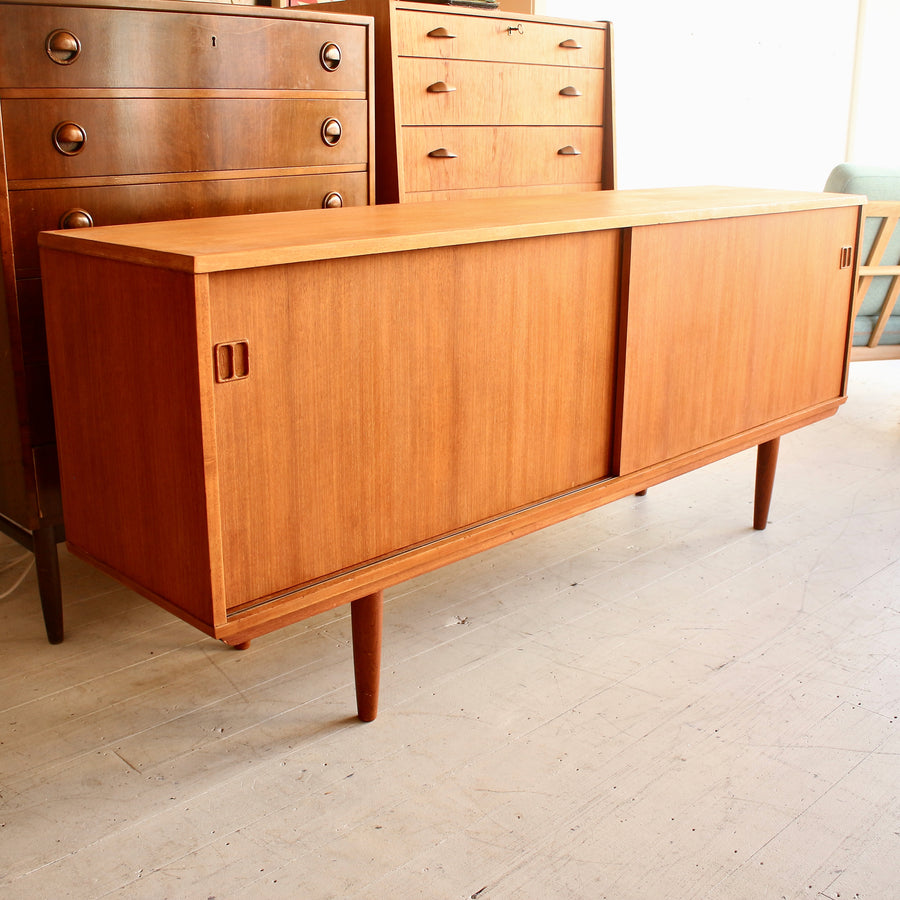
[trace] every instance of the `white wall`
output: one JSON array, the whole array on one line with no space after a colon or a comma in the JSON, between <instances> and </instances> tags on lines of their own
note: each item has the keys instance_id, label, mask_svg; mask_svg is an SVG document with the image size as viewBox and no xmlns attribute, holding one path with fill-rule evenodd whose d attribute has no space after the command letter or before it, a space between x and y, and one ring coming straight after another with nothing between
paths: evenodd
<instances>
[{"instance_id":1,"label":"white wall","mask_svg":"<svg viewBox=\"0 0 900 900\"><path fill-rule=\"evenodd\" d=\"M862 23L856 99L848 145L850 161L900 168L900 111L897 104L898 58L898 36L900 32L900 2L896 0L861 0Z\"/></svg>"},{"instance_id":2,"label":"white wall","mask_svg":"<svg viewBox=\"0 0 900 900\"><path fill-rule=\"evenodd\" d=\"M820 191L831 168L845 159L859 0L757 0L751 3L716 0L539 0L538 11L551 16L612 21L614 28L618 176L620 188L694 184L726 184ZM870 4L900 5L896 0L866 0ZM896 28L891 35L896 46Z\"/></svg>"}]
</instances>

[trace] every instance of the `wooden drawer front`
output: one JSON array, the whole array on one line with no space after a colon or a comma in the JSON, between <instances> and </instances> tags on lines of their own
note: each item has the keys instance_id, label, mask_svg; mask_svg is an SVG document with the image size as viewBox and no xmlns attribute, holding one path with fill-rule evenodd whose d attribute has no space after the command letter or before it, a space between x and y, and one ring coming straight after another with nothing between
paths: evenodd
<instances>
[{"instance_id":1,"label":"wooden drawer front","mask_svg":"<svg viewBox=\"0 0 900 900\"><path fill-rule=\"evenodd\" d=\"M553 24L512 19L463 15L446 12L424 12L398 9L396 16L397 54L403 56L467 59L600 68L604 67L606 29ZM429 36L429 32L439 32L441 28L455 37ZM508 29L517 29L521 23L522 33ZM561 46L569 42L576 46Z\"/></svg>"},{"instance_id":2,"label":"wooden drawer front","mask_svg":"<svg viewBox=\"0 0 900 900\"><path fill-rule=\"evenodd\" d=\"M4 100L1 107L7 144L7 171L9 180L29 179L306 166L343 165L367 161L367 103L363 100L158 99L105 100ZM67 157L54 146L53 135L59 123L75 122L87 137L79 154ZM330 117L340 120L343 135L335 146L326 145L321 135L322 126Z\"/></svg>"},{"instance_id":3,"label":"wooden drawer front","mask_svg":"<svg viewBox=\"0 0 900 900\"><path fill-rule=\"evenodd\" d=\"M205 88L280 89L327 91L366 91L367 29L361 25L324 23L248 15L203 15L158 11L79 9L66 7L0 6L0 87L54 88L59 87ZM46 49L47 37L59 29L72 34L80 43L81 50L70 64L55 63ZM342 49L339 67L331 72L320 63L320 48L331 41Z\"/></svg>"},{"instance_id":4,"label":"wooden drawer front","mask_svg":"<svg viewBox=\"0 0 900 900\"><path fill-rule=\"evenodd\" d=\"M413 125L433 125L437 124L470 125L603 125L603 70L548 66L535 66L467 61L403 58L398 61L399 77L398 92L401 122Z\"/></svg>"},{"instance_id":5,"label":"wooden drawer front","mask_svg":"<svg viewBox=\"0 0 900 900\"><path fill-rule=\"evenodd\" d=\"M269 212L322 207L326 197L337 191L346 207L368 204L368 172L261 178L247 178L38 190L10 191L10 205L12 213L14 259L19 276L38 273L37 234L43 230L53 230L64 227L63 218L72 211L71 221L85 220L74 211L82 210L96 226L139 222Z\"/></svg>"},{"instance_id":6,"label":"wooden drawer front","mask_svg":"<svg viewBox=\"0 0 900 900\"><path fill-rule=\"evenodd\" d=\"M603 129L598 127L527 127L513 126L496 128L451 126L447 127L410 127L402 129L403 152L406 163L406 191L433 191L479 187L502 187L518 185L559 184L599 181L602 159ZM428 155L441 148L456 154L455 158L435 158ZM580 151L580 155L560 155L558 150L571 146Z\"/></svg>"}]
</instances>

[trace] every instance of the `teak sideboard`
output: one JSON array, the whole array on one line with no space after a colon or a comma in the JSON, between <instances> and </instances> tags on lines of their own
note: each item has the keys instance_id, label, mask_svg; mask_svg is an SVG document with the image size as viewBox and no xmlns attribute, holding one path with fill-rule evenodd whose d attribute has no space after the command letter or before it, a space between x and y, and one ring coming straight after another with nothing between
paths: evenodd
<instances>
[{"instance_id":1,"label":"teak sideboard","mask_svg":"<svg viewBox=\"0 0 900 900\"><path fill-rule=\"evenodd\" d=\"M764 528L780 435L834 413L844 399L861 197L723 188L699 188L435 202L136 225L42 234L40 242L67 537L70 549L207 633L234 645L337 605L351 603L360 718L374 719L377 703L382 590L400 581L653 485L740 450L759 445L755 526Z\"/></svg>"},{"instance_id":2,"label":"teak sideboard","mask_svg":"<svg viewBox=\"0 0 900 900\"><path fill-rule=\"evenodd\" d=\"M96 0L0 0L0 483L0 529L34 551L47 634L53 644L64 638L56 542L62 539L63 524L36 238L41 230L374 203L371 19L330 14L210 3Z\"/></svg>"}]
</instances>

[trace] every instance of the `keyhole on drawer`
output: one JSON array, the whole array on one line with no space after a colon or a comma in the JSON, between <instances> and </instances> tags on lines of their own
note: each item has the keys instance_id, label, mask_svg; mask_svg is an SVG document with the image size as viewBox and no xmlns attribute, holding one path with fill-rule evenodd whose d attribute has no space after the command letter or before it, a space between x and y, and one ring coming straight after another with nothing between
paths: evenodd
<instances>
[{"instance_id":1,"label":"keyhole on drawer","mask_svg":"<svg viewBox=\"0 0 900 900\"><path fill-rule=\"evenodd\" d=\"M212 35L211 39L212 47L216 49L217 43L217 37Z\"/></svg>"}]
</instances>

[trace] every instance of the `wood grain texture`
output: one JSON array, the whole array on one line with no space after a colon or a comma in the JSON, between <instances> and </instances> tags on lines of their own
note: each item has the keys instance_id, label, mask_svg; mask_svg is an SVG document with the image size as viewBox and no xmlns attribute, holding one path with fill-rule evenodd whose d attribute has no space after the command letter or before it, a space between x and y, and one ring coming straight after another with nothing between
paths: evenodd
<instances>
[{"instance_id":1,"label":"wood grain texture","mask_svg":"<svg viewBox=\"0 0 900 900\"><path fill-rule=\"evenodd\" d=\"M38 178L108 176L121 174L210 171L281 166L322 165L340 166L366 161L368 145L368 104L361 100L156 99L75 99L63 100L34 100L10 99L2 101L9 180ZM58 122L75 121L87 136L83 149L77 156L65 156L56 151L51 139ZM323 122L331 117L339 120L344 130L336 146L327 146L320 134Z\"/></svg>"},{"instance_id":2,"label":"wood grain texture","mask_svg":"<svg viewBox=\"0 0 900 900\"><path fill-rule=\"evenodd\" d=\"M858 210L862 198L852 195L721 187L687 187L643 190L586 192L532 196L506 196L485 204L467 200L442 202L438 209L422 204L390 204L376 207L301 211L185 221L150 223L41 234L39 244L71 250L77 241L78 252L195 272L207 272L333 258L557 234L747 216L794 211L848 207Z\"/></svg>"},{"instance_id":3,"label":"wood grain texture","mask_svg":"<svg viewBox=\"0 0 900 900\"><path fill-rule=\"evenodd\" d=\"M207 360L210 351L197 343L203 328L202 294L196 294L193 277L115 263L103 268L103 278L91 278L92 259L49 252L43 258L47 328L52 364L57 428L66 511L67 539L72 545L203 621L210 622L212 606L210 531L207 519L207 461L214 459L214 449L204 444L198 354Z\"/></svg>"},{"instance_id":4,"label":"wood grain texture","mask_svg":"<svg viewBox=\"0 0 900 900\"><path fill-rule=\"evenodd\" d=\"M344 0L334 8L375 17L376 77L379 112L376 128L378 203L417 201L450 189L496 197L520 188L527 193L549 183L579 191L584 183L607 189L615 188L615 153L612 111L611 33L608 23L589 23L532 16L514 16L500 12L380 0ZM579 146L587 140L569 136L550 149L551 154L571 143L587 154L563 167L534 161L545 156L543 129L562 124L603 127L597 148ZM451 138L466 151L461 165L427 165L425 154L445 144L442 139L423 148L406 128L420 123L444 130L457 126ZM457 86L453 93L429 94L426 88L439 80ZM497 126L536 126L531 132L503 135ZM571 86L582 91L582 97L560 97L559 90ZM443 27L453 38L428 37L428 32ZM578 48L559 46L570 41Z\"/></svg>"},{"instance_id":5,"label":"wood grain texture","mask_svg":"<svg viewBox=\"0 0 900 900\"><path fill-rule=\"evenodd\" d=\"M246 339L251 353L251 377L215 386L215 401L228 603L231 609L455 531L607 476L610 464L619 244L616 231L595 234L432 250L223 274L212 281L212 342Z\"/></svg>"},{"instance_id":6,"label":"wood grain texture","mask_svg":"<svg viewBox=\"0 0 900 900\"><path fill-rule=\"evenodd\" d=\"M553 184L564 190L566 184L590 181L600 170L602 163L603 132L601 127L569 126L519 126L495 127L455 126L425 126L402 128L402 145L406 168L402 175L401 185L404 191L412 192L491 187L507 188L519 185ZM429 155L442 148L454 153L456 158L434 158ZM577 153L561 155L563 148L574 149Z\"/></svg>"},{"instance_id":7,"label":"wood grain texture","mask_svg":"<svg viewBox=\"0 0 900 900\"><path fill-rule=\"evenodd\" d=\"M0 88L87 88L126 85L132 88L210 88L338 91L366 90L366 30L348 22L322 21L325 16L310 16L301 11L278 12L243 6L239 15L228 16L222 5L159 3L155 9L123 9L102 1L81 9L75 4L0 3ZM79 58L67 65L54 64L45 51L45 38L56 29L66 29L81 41ZM331 40L343 48L342 64L330 72L319 64L320 47ZM115 9L115 26L110 28L110 8Z\"/></svg>"},{"instance_id":8,"label":"wood grain texture","mask_svg":"<svg viewBox=\"0 0 900 900\"><path fill-rule=\"evenodd\" d=\"M544 65L603 68L605 60L605 31L603 23L570 22L565 24L545 22L536 17L512 16L482 11L466 11L449 8L437 10L432 6L411 7L401 3L396 14L397 51L400 56L433 57L530 63ZM454 34L454 38L430 37L429 32L442 27ZM573 40L581 47L562 47L563 42ZM509 28L517 29L520 23L523 30L510 33Z\"/></svg>"},{"instance_id":9,"label":"wood grain texture","mask_svg":"<svg viewBox=\"0 0 900 900\"><path fill-rule=\"evenodd\" d=\"M604 70L513 64L504 65L488 62L402 58L398 62L399 72L398 85L400 106L405 111L404 125L603 125ZM451 91L429 91L427 87L439 82L455 89ZM567 96L559 93L566 88L574 88L579 95Z\"/></svg>"},{"instance_id":10,"label":"wood grain texture","mask_svg":"<svg viewBox=\"0 0 900 900\"><path fill-rule=\"evenodd\" d=\"M14 223L13 243L18 276L38 274L37 236L40 231L59 229L61 217L70 209L82 209L88 213L96 226L190 218L283 211L304 208L321 208L326 194L338 190L347 206L366 205L369 201L368 172L336 172L330 174L234 178L221 176L217 178L127 185L123 184L11 191L9 199Z\"/></svg>"},{"instance_id":11,"label":"wood grain texture","mask_svg":"<svg viewBox=\"0 0 900 900\"><path fill-rule=\"evenodd\" d=\"M807 212L635 229L631 232L627 322L622 383L623 405L618 472L623 474L657 463L797 410L842 396L853 270L840 268L840 247L856 243L858 209L838 209L819 213Z\"/></svg>"},{"instance_id":12,"label":"wood grain texture","mask_svg":"<svg viewBox=\"0 0 900 900\"><path fill-rule=\"evenodd\" d=\"M440 191L407 192L404 196L404 202L417 203L442 200L479 199L518 196L532 196L558 194L561 189L567 192L593 192L603 189L603 185L598 181L589 183L558 185L520 185L497 188L485 188L455 189Z\"/></svg>"}]
</instances>

